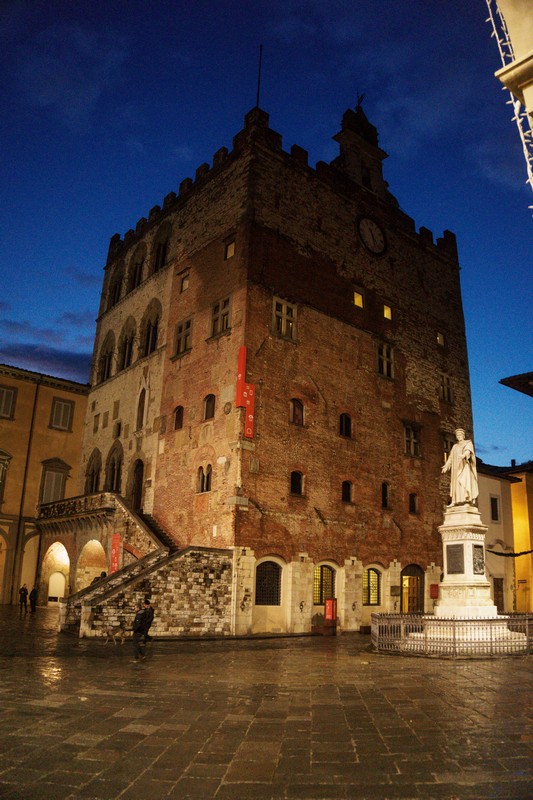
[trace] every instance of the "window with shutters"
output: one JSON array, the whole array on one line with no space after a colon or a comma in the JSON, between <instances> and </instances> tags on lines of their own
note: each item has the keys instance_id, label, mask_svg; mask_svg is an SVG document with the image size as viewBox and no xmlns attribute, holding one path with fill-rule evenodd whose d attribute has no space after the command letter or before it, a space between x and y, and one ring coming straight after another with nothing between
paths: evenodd
<instances>
[{"instance_id":1,"label":"window with shutters","mask_svg":"<svg viewBox=\"0 0 533 800\"><path fill-rule=\"evenodd\" d=\"M40 495L40 504L55 502L64 499L66 482L70 468L71 467L60 459L50 459L42 462L43 466Z\"/></svg>"},{"instance_id":2,"label":"window with shutters","mask_svg":"<svg viewBox=\"0 0 533 800\"><path fill-rule=\"evenodd\" d=\"M13 419L15 410L17 391L15 388L6 386L0 386L0 418L7 419Z\"/></svg>"},{"instance_id":3,"label":"window with shutters","mask_svg":"<svg viewBox=\"0 0 533 800\"><path fill-rule=\"evenodd\" d=\"M74 402L58 398L53 398L52 405L50 422L49 427L59 430L66 431L71 431L74 411Z\"/></svg>"}]
</instances>

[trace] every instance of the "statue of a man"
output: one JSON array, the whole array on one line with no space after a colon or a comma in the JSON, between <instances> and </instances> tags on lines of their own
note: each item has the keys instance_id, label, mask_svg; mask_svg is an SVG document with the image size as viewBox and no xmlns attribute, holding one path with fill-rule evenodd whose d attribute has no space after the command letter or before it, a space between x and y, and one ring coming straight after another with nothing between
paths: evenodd
<instances>
[{"instance_id":1,"label":"statue of a man","mask_svg":"<svg viewBox=\"0 0 533 800\"><path fill-rule=\"evenodd\" d=\"M465 431L458 428L455 432L457 440L450 453L442 469L442 473L450 472L450 486L451 506L462 504L469 504L474 505L479 493L475 454L472 441L465 438Z\"/></svg>"}]
</instances>

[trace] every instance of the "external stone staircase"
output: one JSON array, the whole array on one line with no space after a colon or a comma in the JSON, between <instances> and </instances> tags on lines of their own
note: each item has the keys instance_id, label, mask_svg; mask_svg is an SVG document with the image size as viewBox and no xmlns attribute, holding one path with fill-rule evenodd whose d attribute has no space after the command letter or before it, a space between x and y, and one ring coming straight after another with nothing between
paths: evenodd
<instances>
[{"instance_id":1,"label":"external stone staircase","mask_svg":"<svg viewBox=\"0 0 533 800\"><path fill-rule=\"evenodd\" d=\"M158 524L152 516L134 512L124 498L115 497L116 502L128 516L130 521L149 534L157 548L138 560L88 586L76 593L60 601L60 611L59 626L61 631L76 633L83 637L93 606L103 604L136 583L142 583L143 578L168 560L173 555L179 551L178 545Z\"/></svg>"}]
</instances>

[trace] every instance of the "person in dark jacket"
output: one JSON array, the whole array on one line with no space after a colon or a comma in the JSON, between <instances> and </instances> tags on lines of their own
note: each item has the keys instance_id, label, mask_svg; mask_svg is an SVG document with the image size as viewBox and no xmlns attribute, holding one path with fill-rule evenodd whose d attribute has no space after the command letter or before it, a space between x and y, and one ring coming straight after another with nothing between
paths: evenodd
<instances>
[{"instance_id":1,"label":"person in dark jacket","mask_svg":"<svg viewBox=\"0 0 533 800\"><path fill-rule=\"evenodd\" d=\"M154 610L150 603L150 599L147 597L144 602L144 615L145 625L144 644L145 644L153 639L149 634L149 630L152 624L154 617Z\"/></svg>"},{"instance_id":2,"label":"person in dark jacket","mask_svg":"<svg viewBox=\"0 0 533 800\"><path fill-rule=\"evenodd\" d=\"M134 661L137 662L145 657L144 652L143 641L146 631L146 622L144 609L142 608L140 603L137 603L135 607L135 616L132 627L133 635Z\"/></svg>"},{"instance_id":3,"label":"person in dark jacket","mask_svg":"<svg viewBox=\"0 0 533 800\"><path fill-rule=\"evenodd\" d=\"M33 587L29 595L30 604L31 612L35 612L36 610L37 598L37 591L36 587Z\"/></svg>"},{"instance_id":4,"label":"person in dark jacket","mask_svg":"<svg viewBox=\"0 0 533 800\"><path fill-rule=\"evenodd\" d=\"M20 614L22 614L23 607L26 614L27 612L27 608L28 590L26 584L23 584L19 591Z\"/></svg>"}]
</instances>

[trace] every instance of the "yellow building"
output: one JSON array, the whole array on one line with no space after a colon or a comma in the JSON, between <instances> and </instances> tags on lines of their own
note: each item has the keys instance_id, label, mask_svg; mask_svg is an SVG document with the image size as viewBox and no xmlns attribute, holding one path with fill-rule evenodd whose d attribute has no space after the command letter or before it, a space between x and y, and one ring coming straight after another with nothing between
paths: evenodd
<instances>
[{"instance_id":1,"label":"yellow building","mask_svg":"<svg viewBox=\"0 0 533 800\"><path fill-rule=\"evenodd\" d=\"M35 526L38 503L64 499L77 493L82 436L89 386L10 366L0 365L0 604L18 602L18 590L24 582L30 591L35 582L39 551L39 534ZM56 576L52 596L62 596L62 579ZM40 596L37 601L44 605L49 598Z\"/></svg>"},{"instance_id":2,"label":"yellow building","mask_svg":"<svg viewBox=\"0 0 533 800\"><path fill-rule=\"evenodd\" d=\"M533 544L532 540L533 524L533 461L528 463L511 467L508 474L520 480L511 485L514 535L514 548L517 555L515 559L516 593L516 611L521 612L533 612L533 598L532 594L533 578Z\"/></svg>"}]
</instances>

